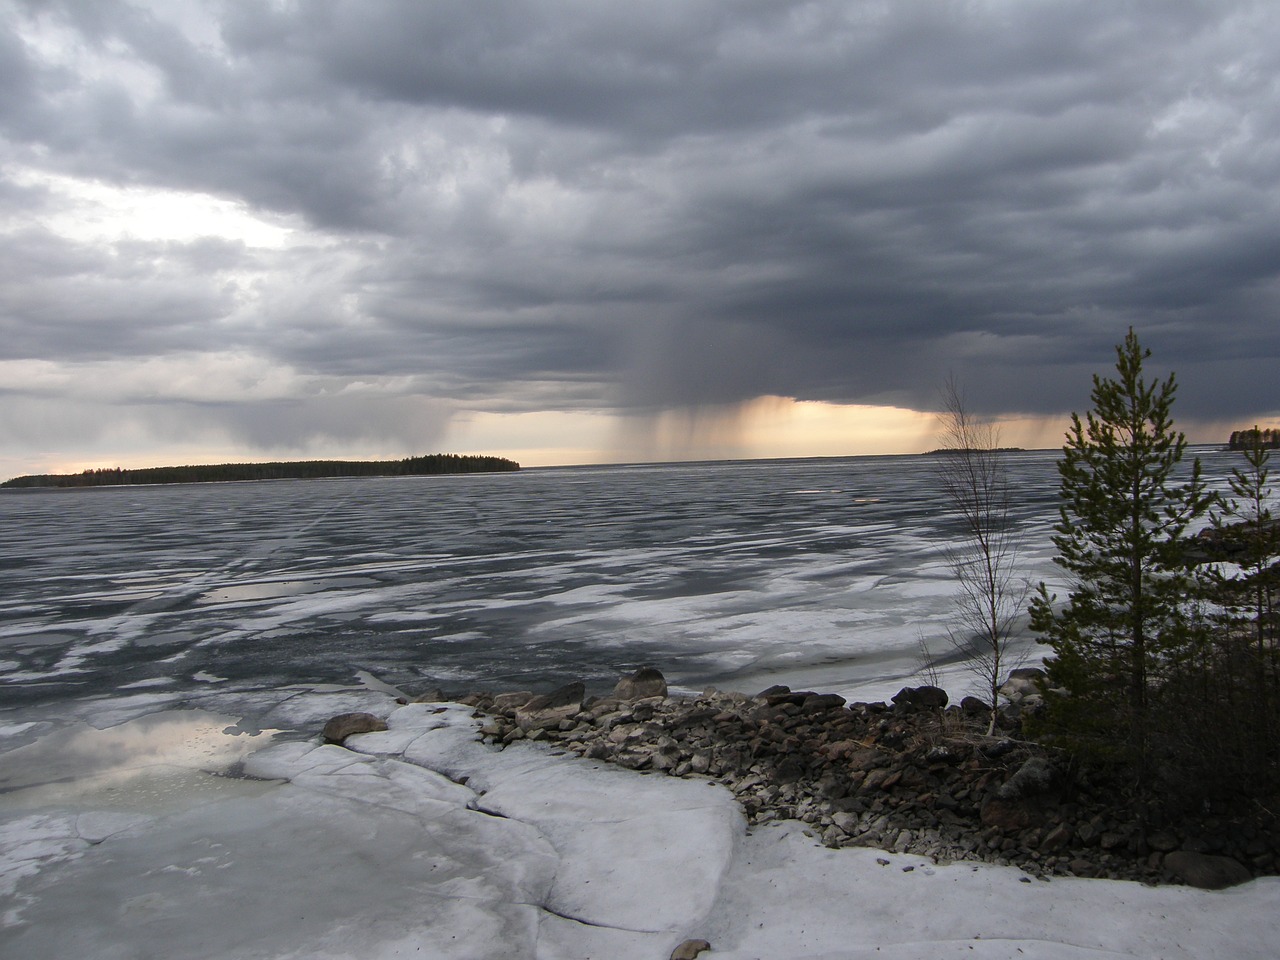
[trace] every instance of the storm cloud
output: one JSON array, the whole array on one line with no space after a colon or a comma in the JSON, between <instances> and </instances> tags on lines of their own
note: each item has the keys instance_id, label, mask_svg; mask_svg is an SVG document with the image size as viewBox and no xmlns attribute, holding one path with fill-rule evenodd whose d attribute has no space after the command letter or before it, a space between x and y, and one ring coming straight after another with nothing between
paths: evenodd
<instances>
[{"instance_id":1,"label":"storm cloud","mask_svg":"<svg viewBox=\"0 0 1280 960\"><path fill-rule=\"evenodd\" d=\"M446 439L456 417L577 411L631 416L739 404L766 396L931 410L949 374L982 412L1048 416L1079 407L1129 325L1181 381L1180 417L1243 423L1280 414L1275 378L1280 342L1280 8L1271 2L1143 2L1106 6L1068 2L594 2L355 0L95 3L0 0L0 404L0 445L28 451L33 424L48 423L41 452L58 451L57 428L88 407L68 445L113 417L155 437L217 429L247 449L278 450L369 440L369 451L414 452Z\"/></svg>"}]
</instances>

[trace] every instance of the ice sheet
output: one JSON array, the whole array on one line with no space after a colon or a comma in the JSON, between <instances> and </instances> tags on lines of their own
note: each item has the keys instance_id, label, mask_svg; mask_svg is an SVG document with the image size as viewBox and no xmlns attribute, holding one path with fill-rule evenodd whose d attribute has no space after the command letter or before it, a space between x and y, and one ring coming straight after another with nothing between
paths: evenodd
<instances>
[{"instance_id":1,"label":"ice sheet","mask_svg":"<svg viewBox=\"0 0 1280 960\"><path fill-rule=\"evenodd\" d=\"M828 851L805 836L797 823L761 829L745 842L702 935L714 945L714 960L784 957L794 960L858 960L887 957L896 960L929 960L952 957L1051 960L1122 957L1170 960L1204 960L1216 957L1251 960L1275 957L1280 878L1266 878L1222 893L1178 887L1153 888L1130 882L1071 879L1029 882L1016 868L963 864L936 866L920 858L852 848Z\"/></svg>"},{"instance_id":2,"label":"ice sheet","mask_svg":"<svg viewBox=\"0 0 1280 960\"><path fill-rule=\"evenodd\" d=\"M349 738L350 749L301 741L275 743L244 758L245 771L263 779L230 779L200 772L210 757L197 733L190 746L175 745L172 715L137 723L117 741L186 768L192 777L160 804L139 787L123 797L81 790L34 807L12 801L35 787L12 791L0 801L0 955L41 960L64 957L359 960L409 956L475 960L664 959L685 937L710 940L708 959L858 960L875 957L915 960L956 957L1080 960L1102 957L1253 960L1273 957L1280 879L1270 878L1220 893L1091 880L1031 881L1014 868L951 865L857 849L827 850L794 823L768 825L748 835L726 790L705 781L668 779L589 762L526 743L500 752L477 741L470 707L384 702L389 731ZM309 693L307 713L346 703L342 695ZM162 733L154 750L132 741L144 729ZM142 764L134 781L162 776L161 764Z\"/></svg>"}]
</instances>

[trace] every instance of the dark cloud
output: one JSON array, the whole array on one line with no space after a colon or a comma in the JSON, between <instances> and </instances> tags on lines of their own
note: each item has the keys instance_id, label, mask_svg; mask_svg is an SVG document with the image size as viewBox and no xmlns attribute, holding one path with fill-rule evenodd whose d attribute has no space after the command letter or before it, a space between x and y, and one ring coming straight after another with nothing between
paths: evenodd
<instances>
[{"instance_id":1,"label":"dark cloud","mask_svg":"<svg viewBox=\"0 0 1280 960\"><path fill-rule=\"evenodd\" d=\"M1183 414L1207 418L1255 417L1280 411L1264 371L1280 358L1280 10L1266 2L1142 2L1103 8L1075 4L666 1L642 4L380 0L40 3L0 3L0 205L9 227L0 237L0 351L4 358L56 362L237 351L335 385L382 382L392 408L410 396L488 410L583 409L637 411L742 401L762 395L931 407L949 371L984 410L1054 413L1079 405L1129 324L1183 380ZM67 208L66 180L112 188L209 195L298 234L267 248L241 238L81 237L50 219ZM259 415L271 435L307 434L310 414L281 414L300 394ZM341 404L310 407L342 423Z\"/></svg>"}]
</instances>

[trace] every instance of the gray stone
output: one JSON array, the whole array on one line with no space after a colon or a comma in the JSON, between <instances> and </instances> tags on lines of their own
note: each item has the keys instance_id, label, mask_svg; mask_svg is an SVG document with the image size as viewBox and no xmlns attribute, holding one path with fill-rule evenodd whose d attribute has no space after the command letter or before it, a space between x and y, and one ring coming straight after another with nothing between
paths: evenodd
<instances>
[{"instance_id":1,"label":"gray stone","mask_svg":"<svg viewBox=\"0 0 1280 960\"><path fill-rule=\"evenodd\" d=\"M1180 850L1168 853L1164 858L1163 865L1170 873L1190 886L1214 890L1238 885L1252 879L1252 873L1237 861L1229 857Z\"/></svg>"},{"instance_id":2,"label":"gray stone","mask_svg":"<svg viewBox=\"0 0 1280 960\"><path fill-rule=\"evenodd\" d=\"M1039 689L1037 681L1041 680L1045 675L1044 671L1038 668L1020 668L1011 671L1006 681L999 689L1000 694L1010 699L1017 699L1038 693Z\"/></svg>"},{"instance_id":3,"label":"gray stone","mask_svg":"<svg viewBox=\"0 0 1280 960\"><path fill-rule=\"evenodd\" d=\"M386 722L370 713L355 712L337 715L327 721L322 731L322 736L327 743L342 744L349 735L384 731L388 729Z\"/></svg>"}]
</instances>

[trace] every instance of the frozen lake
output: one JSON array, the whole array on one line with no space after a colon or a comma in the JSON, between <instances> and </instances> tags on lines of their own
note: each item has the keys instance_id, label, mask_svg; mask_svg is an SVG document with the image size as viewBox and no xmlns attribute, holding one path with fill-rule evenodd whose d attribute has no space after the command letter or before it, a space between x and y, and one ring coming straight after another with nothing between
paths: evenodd
<instances>
[{"instance_id":1,"label":"frozen lake","mask_svg":"<svg viewBox=\"0 0 1280 960\"><path fill-rule=\"evenodd\" d=\"M544 686L577 678L604 685L642 663L658 664L676 684L750 687L779 671L820 671L838 685L860 678L941 634L952 589L940 549L952 532L927 457L847 459L531 470L502 475L195 485L17 493L0 497L0 657L7 708L142 690L205 695L212 685L240 688L303 682L349 683L360 670L407 689ZM1055 501L1053 454L1029 453L1011 457L1029 576L1050 576L1048 533Z\"/></svg>"},{"instance_id":2,"label":"frozen lake","mask_svg":"<svg viewBox=\"0 0 1280 960\"><path fill-rule=\"evenodd\" d=\"M665 958L684 936L711 936L718 956L872 957L1137 957L1270 956L1277 883L1261 880L1226 895L1074 880L1027 888L1014 870L877 859L875 851L824 851L791 825L744 835L740 813L723 787L610 770L527 747L498 752L477 743L469 710L394 705L389 689L547 688L575 678L604 693L620 674L652 662L686 692L711 684L753 692L775 682L880 698L912 678L920 642L942 650L953 590L941 550L953 530L926 457L529 470L493 476L310 481L26 492L0 495L0 956L217 957ZM1049 534L1055 511L1054 453L1010 456L1027 577L1053 579ZM324 719L348 709L387 715L393 728L342 748L316 746ZM1221 478L1233 460L1205 451L1209 473Z\"/></svg>"}]
</instances>

